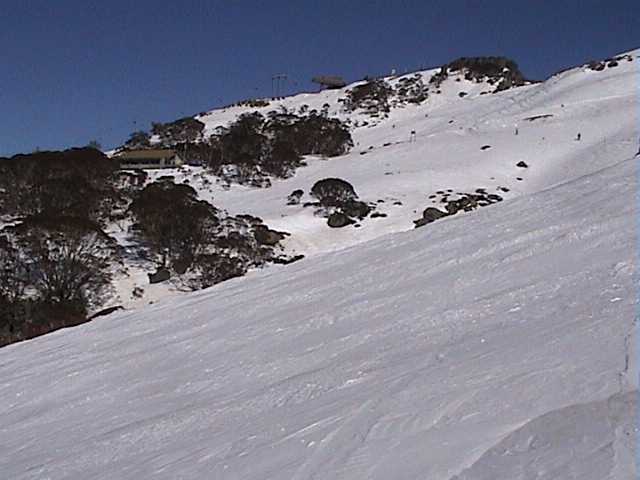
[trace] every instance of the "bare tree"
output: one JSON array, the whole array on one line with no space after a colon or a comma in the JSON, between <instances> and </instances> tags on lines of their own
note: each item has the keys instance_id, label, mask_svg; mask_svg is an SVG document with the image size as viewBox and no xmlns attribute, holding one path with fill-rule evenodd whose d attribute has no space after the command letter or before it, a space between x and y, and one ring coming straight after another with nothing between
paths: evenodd
<instances>
[{"instance_id":1,"label":"bare tree","mask_svg":"<svg viewBox=\"0 0 640 480\"><path fill-rule=\"evenodd\" d=\"M109 267L114 257L115 243L97 225L90 221L71 217L33 217L14 228L20 256L29 273L29 282L39 299L46 303L61 304L73 304L83 311L100 303L111 278Z\"/></svg>"}]
</instances>

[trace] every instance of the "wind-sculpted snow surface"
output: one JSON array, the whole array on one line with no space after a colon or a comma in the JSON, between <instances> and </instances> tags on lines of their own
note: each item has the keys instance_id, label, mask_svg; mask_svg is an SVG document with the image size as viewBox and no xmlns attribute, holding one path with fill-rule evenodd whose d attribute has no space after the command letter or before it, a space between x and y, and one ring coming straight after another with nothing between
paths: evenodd
<instances>
[{"instance_id":1,"label":"wind-sculpted snow surface","mask_svg":"<svg viewBox=\"0 0 640 480\"><path fill-rule=\"evenodd\" d=\"M633 465L637 428L634 414L637 410L638 390L622 394L617 394L604 400L584 404L572 405L546 414L529 422L492 448L467 470L452 480L493 480L497 478L524 479L579 479L588 478L613 479L633 478L632 469L623 468Z\"/></svg>"},{"instance_id":2,"label":"wind-sculpted snow surface","mask_svg":"<svg viewBox=\"0 0 640 480\"><path fill-rule=\"evenodd\" d=\"M618 163L570 182L465 215L439 220L435 226L391 235L349 249L317 255L289 266L257 272L197 293L169 299L137 312L121 313L0 350L0 477L10 479L305 479L572 479L591 480L636 478L632 440L637 382L635 324L636 301L634 279L636 166L634 160L621 158Z\"/></svg>"}]
</instances>

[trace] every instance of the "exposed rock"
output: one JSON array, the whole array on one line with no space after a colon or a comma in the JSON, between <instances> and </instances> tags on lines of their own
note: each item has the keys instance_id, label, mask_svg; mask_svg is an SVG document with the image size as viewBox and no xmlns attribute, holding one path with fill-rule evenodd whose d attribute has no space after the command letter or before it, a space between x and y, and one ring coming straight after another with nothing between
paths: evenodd
<instances>
[{"instance_id":1,"label":"exposed rock","mask_svg":"<svg viewBox=\"0 0 640 480\"><path fill-rule=\"evenodd\" d=\"M605 69L605 64L604 62L600 62L592 61L587 64L588 68L594 71L601 71Z\"/></svg>"},{"instance_id":2,"label":"exposed rock","mask_svg":"<svg viewBox=\"0 0 640 480\"><path fill-rule=\"evenodd\" d=\"M304 193L302 189L295 189L287 198L287 205L297 205L299 204Z\"/></svg>"},{"instance_id":3,"label":"exposed rock","mask_svg":"<svg viewBox=\"0 0 640 480\"><path fill-rule=\"evenodd\" d=\"M341 228L351 224L355 223L353 220L343 213L339 212L335 212L330 214L328 218L327 223L330 227L335 228Z\"/></svg>"},{"instance_id":4,"label":"exposed rock","mask_svg":"<svg viewBox=\"0 0 640 480\"><path fill-rule=\"evenodd\" d=\"M363 219L365 217L371 212L372 208L365 203L364 202L352 200L344 203L341 207L343 213L350 217L354 217L359 219Z\"/></svg>"},{"instance_id":5,"label":"exposed rock","mask_svg":"<svg viewBox=\"0 0 640 480\"><path fill-rule=\"evenodd\" d=\"M450 200L446 195L439 201L445 205L446 212L433 207L427 208L423 213L423 218L414 221L417 227L421 226L448 215L454 215L461 211L469 212L479 207L487 206L497 202L502 201L502 197L496 194L487 194L485 188L478 188L474 194L458 192L459 198Z\"/></svg>"},{"instance_id":6,"label":"exposed rock","mask_svg":"<svg viewBox=\"0 0 640 480\"><path fill-rule=\"evenodd\" d=\"M423 211L422 218L414 221L415 227L416 228L420 227L446 216L448 216L448 213L442 211L436 208L432 207L428 207Z\"/></svg>"},{"instance_id":7,"label":"exposed rock","mask_svg":"<svg viewBox=\"0 0 640 480\"><path fill-rule=\"evenodd\" d=\"M449 201L446 206L447 213L451 215L456 214L459 210L469 211L477 207L477 196L467 196L456 200Z\"/></svg>"},{"instance_id":8,"label":"exposed rock","mask_svg":"<svg viewBox=\"0 0 640 480\"><path fill-rule=\"evenodd\" d=\"M273 263L287 265L295 262L304 258L304 255L300 254L292 257L278 257L273 259Z\"/></svg>"},{"instance_id":9,"label":"exposed rock","mask_svg":"<svg viewBox=\"0 0 640 480\"><path fill-rule=\"evenodd\" d=\"M520 168L528 168L528 165L523 161L521 161L517 163L516 166Z\"/></svg>"},{"instance_id":10,"label":"exposed rock","mask_svg":"<svg viewBox=\"0 0 640 480\"><path fill-rule=\"evenodd\" d=\"M122 305L119 305L107 308L106 308L95 313L88 318L88 320L92 320L99 317L104 316L106 316L112 313L120 310L124 310L124 308Z\"/></svg>"},{"instance_id":11,"label":"exposed rock","mask_svg":"<svg viewBox=\"0 0 640 480\"><path fill-rule=\"evenodd\" d=\"M154 284L159 283L166 281L170 279L171 275L169 269L162 268L157 270L157 271L153 273L149 273L148 276L150 284Z\"/></svg>"}]
</instances>

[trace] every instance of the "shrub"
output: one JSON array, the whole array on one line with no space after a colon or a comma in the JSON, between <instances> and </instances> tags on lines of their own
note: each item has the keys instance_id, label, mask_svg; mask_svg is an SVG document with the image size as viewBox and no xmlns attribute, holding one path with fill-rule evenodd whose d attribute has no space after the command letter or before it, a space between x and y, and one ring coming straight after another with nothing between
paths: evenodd
<instances>
[{"instance_id":1,"label":"shrub","mask_svg":"<svg viewBox=\"0 0 640 480\"><path fill-rule=\"evenodd\" d=\"M194 142L202 137L205 124L192 117L185 117L169 123L152 123L152 134L158 136L162 146L171 147L177 145L175 144Z\"/></svg>"},{"instance_id":2,"label":"shrub","mask_svg":"<svg viewBox=\"0 0 640 480\"><path fill-rule=\"evenodd\" d=\"M40 152L27 155L19 155L0 161L0 201L6 214L17 216L59 215L81 217L101 222L107 222L115 205L122 203L123 199L116 188L117 165L102 153L92 148L82 148L63 151Z\"/></svg>"},{"instance_id":3,"label":"shrub","mask_svg":"<svg viewBox=\"0 0 640 480\"><path fill-rule=\"evenodd\" d=\"M200 256L197 263L193 266L193 275L186 277L183 281L184 285L192 290L197 290L209 287L221 282L244 275L247 271L247 267L240 258L227 255L214 253Z\"/></svg>"},{"instance_id":4,"label":"shrub","mask_svg":"<svg viewBox=\"0 0 640 480\"><path fill-rule=\"evenodd\" d=\"M371 79L365 83L356 86L352 89L348 91L344 104L347 111L354 111L361 108L371 115L376 115L380 113L388 113L390 109L389 101L394 91L389 84L381 79Z\"/></svg>"},{"instance_id":5,"label":"shrub","mask_svg":"<svg viewBox=\"0 0 640 480\"><path fill-rule=\"evenodd\" d=\"M270 105L269 101L265 99L261 99L248 99L237 102L229 106L236 107L242 107L259 108L266 107Z\"/></svg>"},{"instance_id":6,"label":"shrub","mask_svg":"<svg viewBox=\"0 0 640 480\"><path fill-rule=\"evenodd\" d=\"M98 225L85 219L69 217L29 217L19 225L5 228L0 238L0 346L46 333L60 328L79 324L87 320L86 316L88 309L100 305L110 286L110 266L115 254L115 243L101 231Z\"/></svg>"},{"instance_id":7,"label":"shrub","mask_svg":"<svg viewBox=\"0 0 640 480\"><path fill-rule=\"evenodd\" d=\"M462 57L443 66L440 71L432 76L430 83L434 85L438 88L443 81L448 77L448 72L463 71L466 79L478 82L488 79L488 83L493 84L498 83L495 92L507 89L516 86L524 85L527 81L518 66L516 62L505 57Z\"/></svg>"},{"instance_id":8,"label":"shrub","mask_svg":"<svg viewBox=\"0 0 640 480\"><path fill-rule=\"evenodd\" d=\"M86 313L82 307L74 302L50 303L35 299L22 299L11 305L9 309L5 309L0 300L0 338L0 347L12 343L28 339L51 332L58 329L77 325L88 321Z\"/></svg>"},{"instance_id":9,"label":"shrub","mask_svg":"<svg viewBox=\"0 0 640 480\"><path fill-rule=\"evenodd\" d=\"M400 79L396 88L396 95L399 103L405 103L420 104L428 98L428 87L424 84L421 73L417 73L411 77L405 77Z\"/></svg>"},{"instance_id":10,"label":"shrub","mask_svg":"<svg viewBox=\"0 0 640 480\"><path fill-rule=\"evenodd\" d=\"M195 257L204 249L219 222L216 208L206 202L198 200L196 191L190 186L183 184L176 184L170 181L159 181L147 185L134 199L129 209L137 223L137 227L142 237L147 243L159 267L166 267L177 261L186 262L189 266Z\"/></svg>"},{"instance_id":11,"label":"shrub","mask_svg":"<svg viewBox=\"0 0 640 480\"><path fill-rule=\"evenodd\" d=\"M329 178L318 181L314 184L311 190L311 195L318 199L320 204L326 207L339 206L346 202L357 199L357 195L352 185L344 180L336 178Z\"/></svg>"},{"instance_id":12,"label":"shrub","mask_svg":"<svg viewBox=\"0 0 640 480\"><path fill-rule=\"evenodd\" d=\"M131 134L129 138L124 145L125 149L134 150L150 148L151 147L149 134L144 131L136 131Z\"/></svg>"},{"instance_id":13,"label":"shrub","mask_svg":"<svg viewBox=\"0 0 640 480\"><path fill-rule=\"evenodd\" d=\"M303 118L286 111L273 111L266 118L256 112L241 115L238 120L225 128L220 128L211 138L206 149L206 162L215 173L230 183L234 182L259 186L270 185L267 177L286 178L292 175L298 167L303 166L302 155L313 155L335 156L345 154L353 144L350 133L344 124L338 120L328 118L313 112Z\"/></svg>"},{"instance_id":14,"label":"shrub","mask_svg":"<svg viewBox=\"0 0 640 480\"><path fill-rule=\"evenodd\" d=\"M111 278L109 267L115 256L116 249L115 242L100 229L99 225L82 218L60 216L56 217L40 217L28 217L20 224L8 230L15 234L13 247L17 250L24 270L28 273L29 285L35 290L39 299L49 304L73 303L80 310L100 304L105 291L110 284Z\"/></svg>"},{"instance_id":15,"label":"shrub","mask_svg":"<svg viewBox=\"0 0 640 480\"><path fill-rule=\"evenodd\" d=\"M144 241L156 265L157 271L151 278L155 281L171 280L177 286L192 289L204 288L232 277L242 275L251 267L260 266L276 258L275 253L284 234L269 229L259 218L248 215L228 216L210 204L199 199L192 187L182 184L175 184L168 180L151 183L137 194L129 209L136 223L135 229Z\"/></svg>"}]
</instances>

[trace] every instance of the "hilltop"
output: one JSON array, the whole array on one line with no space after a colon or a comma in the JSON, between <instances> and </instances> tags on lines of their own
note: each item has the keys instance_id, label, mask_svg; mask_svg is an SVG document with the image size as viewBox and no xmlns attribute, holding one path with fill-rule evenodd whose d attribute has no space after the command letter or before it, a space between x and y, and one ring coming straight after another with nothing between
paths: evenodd
<instances>
[{"instance_id":1,"label":"hilltop","mask_svg":"<svg viewBox=\"0 0 640 480\"><path fill-rule=\"evenodd\" d=\"M201 167L186 167L174 171L150 172L150 180L168 174L196 189L199 197L235 214L249 214L260 218L273 229L291 234L282 240L289 254L307 256L349 247L389 234L414 228L427 208L464 212L467 206L489 205L534 193L609 166L611 159L635 154L638 148L635 122L637 59L636 50L610 59L565 70L542 82L526 82L515 66L498 76L470 73L462 60L435 69L359 82L340 88L276 99L257 99L200 114L176 125L192 125L189 135L176 134L176 127L157 128L156 132L175 132L148 137L152 145L174 146L179 151L191 142L201 143L243 116L258 114L266 119L277 114L304 117L311 113L338 120L348 128L353 144L346 154L334 156L308 155L285 178L267 177L266 188L240 184L232 178L215 175ZM372 209L364 219L354 218L346 228L328 228L325 211L313 205L318 200L310 193L314 183L325 178L340 178L350 183L360 200ZM381 83L385 88L370 88ZM166 293L163 289L152 297ZM512 63L500 60L498 65Z\"/></svg>"}]
</instances>

